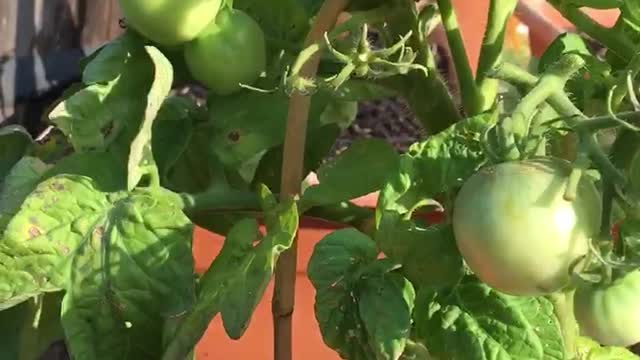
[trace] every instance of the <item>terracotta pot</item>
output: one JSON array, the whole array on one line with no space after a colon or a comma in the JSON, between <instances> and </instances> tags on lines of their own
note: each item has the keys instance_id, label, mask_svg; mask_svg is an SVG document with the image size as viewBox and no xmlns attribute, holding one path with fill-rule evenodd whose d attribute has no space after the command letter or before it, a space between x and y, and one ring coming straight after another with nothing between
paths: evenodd
<instances>
[{"instance_id":1,"label":"terracotta pot","mask_svg":"<svg viewBox=\"0 0 640 360\"><path fill-rule=\"evenodd\" d=\"M533 55L537 57L541 56L548 45L559 35L565 32L575 30L574 26L567 20L556 10L544 0L520 0L516 12L516 16L529 27L530 41ZM597 22L606 27L612 27L615 23L619 15L618 9L610 10L583 9L583 11L593 18Z\"/></svg>"}]
</instances>

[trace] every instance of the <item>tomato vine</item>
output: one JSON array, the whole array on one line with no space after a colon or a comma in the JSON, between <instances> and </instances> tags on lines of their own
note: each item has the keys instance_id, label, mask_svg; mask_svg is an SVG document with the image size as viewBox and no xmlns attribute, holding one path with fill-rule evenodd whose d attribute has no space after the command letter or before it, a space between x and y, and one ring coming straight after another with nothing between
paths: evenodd
<instances>
[{"instance_id":1,"label":"tomato vine","mask_svg":"<svg viewBox=\"0 0 640 360\"><path fill-rule=\"evenodd\" d=\"M484 359L493 357L561 360L638 359L626 348L640 342L640 331L626 322L640 320L638 277L640 269L640 119L637 79L640 70L640 8L635 0L547 0L585 35L563 34L527 69L511 62L506 52L506 28L519 2L512 0L491 0L477 74L473 74L453 1L441 0L419 7L412 0L273 0L190 0L158 3L148 0L120 0L128 29L82 61L81 79L56 102L45 117L55 135L44 144L19 125L2 126L0 135L0 331L4 340L0 358L17 359L39 356L52 341L63 338L73 359L189 359L213 318L219 315L228 338L242 339L272 279L275 285L272 303L275 360L294 359L292 315L295 309L298 233L304 217L339 223L340 227L316 243L306 273L315 290L315 319L325 344L345 359ZM359 102L400 96L427 131L402 154L381 139L362 139L328 158L339 134L355 121ZM221 251L203 274L195 274L192 241L196 226L226 237ZM429 35L440 26L446 35L461 93L452 93L439 69ZM580 9L584 7L621 11L615 27L603 28ZM208 91L203 104L173 92L179 81L198 83ZM375 208L361 206L352 200L377 192ZM596 55L582 38L593 37L604 50ZM318 182L303 180L313 172Z\"/></svg>"}]
</instances>

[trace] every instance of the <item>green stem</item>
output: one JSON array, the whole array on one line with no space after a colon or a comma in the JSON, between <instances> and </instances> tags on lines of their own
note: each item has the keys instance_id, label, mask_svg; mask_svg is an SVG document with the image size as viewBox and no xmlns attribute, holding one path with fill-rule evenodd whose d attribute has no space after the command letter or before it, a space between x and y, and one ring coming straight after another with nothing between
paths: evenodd
<instances>
[{"instance_id":1,"label":"green stem","mask_svg":"<svg viewBox=\"0 0 640 360\"><path fill-rule=\"evenodd\" d=\"M427 133L431 135L441 132L462 119L461 115L451 95L436 66L433 54L420 28L420 21L415 2L411 0L404 0L402 8L388 23L388 30L391 37L396 38L412 31L412 35L408 43L418 54L415 63L427 67L428 75L421 71L412 71L406 76L396 76L379 80L381 84L396 92L406 100Z\"/></svg>"},{"instance_id":2,"label":"green stem","mask_svg":"<svg viewBox=\"0 0 640 360\"><path fill-rule=\"evenodd\" d=\"M567 5L565 1L561 0L548 0L548 2L576 27L580 31L585 33L597 41L603 44L609 49L627 61L633 58L636 52L636 46L625 37L613 30L607 28L599 24L586 14L576 7L571 5Z\"/></svg>"},{"instance_id":3,"label":"green stem","mask_svg":"<svg viewBox=\"0 0 640 360\"><path fill-rule=\"evenodd\" d=\"M625 112L616 114L616 116L619 120L614 119L613 117L608 115L595 117L588 120L580 123L576 125L576 128L584 130L588 132L595 132L601 130L620 127L621 125L619 119L633 124L640 124L640 111L633 111L631 112Z\"/></svg>"},{"instance_id":4,"label":"green stem","mask_svg":"<svg viewBox=\"0 0 640 360\"><path fill-rule=\"evenodd\" d=\"M182 209L187 213L193 213L203 211L226 211L252 209L259 209L260 205L259 198L255 193L235 190L219 190L215 190L193 195L184 193L178 195L181 201Z\"/></svg>"},{"instance_id":5,"label":"green stem","mask_svg":"<svg viewBox=\"0 0 640 360\"><path fill-rule=\"evenodd\" d=\"M617 121L610 116L590 119L577 108L563 91L557 89L547 100L549 104L559 115L566 117L568 122L576 131L583 143L584 148L589 154L596 165L597 165L604 175L609 177L614 184L626 186L626 179L622 173L612 164L607 155L603 152L598 143L596 135L590 131L592 122L596 119L595 126L600 126L604 123ZM506 64L501 64L493 71L492 76L507 80L511 80L523 86L531 86L537 78L523 70L517 70L514 66L510 66ZM632 113L617 114L618 118L634 120L640 118L640 114Z\"/></svg>"},{"instance_id":6,"label":"green stem","mask_svg":"<svg viewBox=\"0 0 640 360\"><path fill-rule=\"evenodd\" d=\"M480 94L474 78L461 34L459 29L456 15L452 5L451 0L437 0L442 18L443 25L446 33L460 88L463 106L467 116L471 116L476 115L481 112L480 99Z\"/></svg>"},{"instance_id":7,"label":"green stem","mask_svg":"<svg viewBox=\"0 0 640 360\"><path fill-rule=\"evenodd\" d=\"M549 297L554 307L554 312L559 322L564 341L566 358L571 359L573 358L576 352L576 341L579 335L579 328L573 312L573 301L574 291L566 291L568 292L563 292L551 294Z\"/></svg>"},{"instance_id":8,"label":"green stem","mask_svg":"<svg viewBox=\"0 0 640 360\"><path fill-rule=\"evenodd\" d=\"M497 80L489 78L488 74L500 60L502 56L504 42L508 21L517 6L518 0L491 0L489 11L488 22L480 54L476 79L480 92L481 110L485 111L491 108L494 104L497 94L499 84Z\"/></svg>"},{"instance_id":9,"label":"green stem","mask_svg":"<svg viewBox=\"0 0 640 360\"><path fill-rule=\"evenodd\" d=\"M568 201L573 201L576 199L579 185L582 177L584 173L588 168L590 164L590 160L586 152L578 152L577 157L567 183L567 187L564 194L564 199Z\"/></svg>"},{"instance_id":10,"label":"green stem","mask_svg":"<svg viewBox=\"0 0 640 360\"><path fill-rule=\"evenodd\" d=\"M522 146L522 141L526 141L528 136L531 119L537 108L553 95L559 92L562 92L567 82L573 74L585 65L585 61L581 56L573 54L568 54L563 56L560 60L549 68L542 76L536 85L527 94L521 101L513 112L512 117L514 121L514 131L517 143Z\"/></svg>"}]
</instances>

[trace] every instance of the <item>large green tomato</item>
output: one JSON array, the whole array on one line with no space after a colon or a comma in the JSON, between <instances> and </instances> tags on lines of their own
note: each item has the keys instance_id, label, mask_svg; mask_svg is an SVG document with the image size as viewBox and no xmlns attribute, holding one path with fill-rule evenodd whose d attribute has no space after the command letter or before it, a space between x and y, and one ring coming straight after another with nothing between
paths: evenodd
<instances>
[{"instance_id":1,"label":"large green tomato","mask_svg":"<svg viewBox=\"0 0 640 360\"><path fill-rule=\"evenodd\" d=\"M149 39L161 45L174 46L195 39L206 26L214 20L221 6L221 0L119 0L120 7L128 25Z\"/></svg>"},{"instance_id":2,"label":"large green tomato","mask_svg":"<svg viewBox=\"0 0 640 360\"><path fill-rule=\"evenodd\" d=\"M578 287L574 295L574 313L583 335L587 336L604 345L626 347L640 342L640 270L636 270L607 284L584 284Z\"/></svg>"},{"instance_id":3,"label":"large green tomato","mask_svg":"<svg viewBox=\"0 0 640 360\"><path fill-rule=\"evenodd\" d=\"M478 278L490 286L505 293L516 295L539 295L554 292L569 284L570 269L577 259L588 252L588 240L598 232L601 214L600 196L594 184L587 178L583 177L579 184L576 199L570 202L563 198L570 170L570 164L562 159L538 158L529 160L503 163L481 169L464 184L455 201L453 217L454 233L458 247L468 265Z\"/></svg>"},{"instance_id":4,"label":"large green tomato","mask_svg":"<svg viewBox=\"0 0 640 360\"><path fill-rule=\"evenodd\" d=\"M185 45L184 53L187 65L194 78L204 84L213 92L219 95L227 95L241 90L241 84L252 85L266 68L266 45L265 36L258 23L242 10L225 9L220 11L215 21L210 24L197 39Z\"/></svg>"}]
</instances>

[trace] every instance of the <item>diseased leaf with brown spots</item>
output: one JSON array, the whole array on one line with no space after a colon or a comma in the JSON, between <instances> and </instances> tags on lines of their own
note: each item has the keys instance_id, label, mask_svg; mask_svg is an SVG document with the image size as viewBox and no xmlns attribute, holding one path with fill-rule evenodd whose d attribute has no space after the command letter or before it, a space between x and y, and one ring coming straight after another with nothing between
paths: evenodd
<instances>
[{"instance_id":1,"label":"diseased leaf with brown spots","mask_svg":"<svg viewBox=\"0 0 640 360\"><path fill-rule=\"evenodd\" d=\"M18 212L9 223L0 245L0 310L12 307L40 293L66 290L62 311L62 320L73 357L79 359L159 358L162 347L162 330L166 318L179 315L191 307L195 297L191 240L193 226L183 213L174 194L162 189L140 189L130 192L100 192L91 178L75 175L63 175L51 178L39 184L24 201Z\"/></svg>"}]
</instances>

